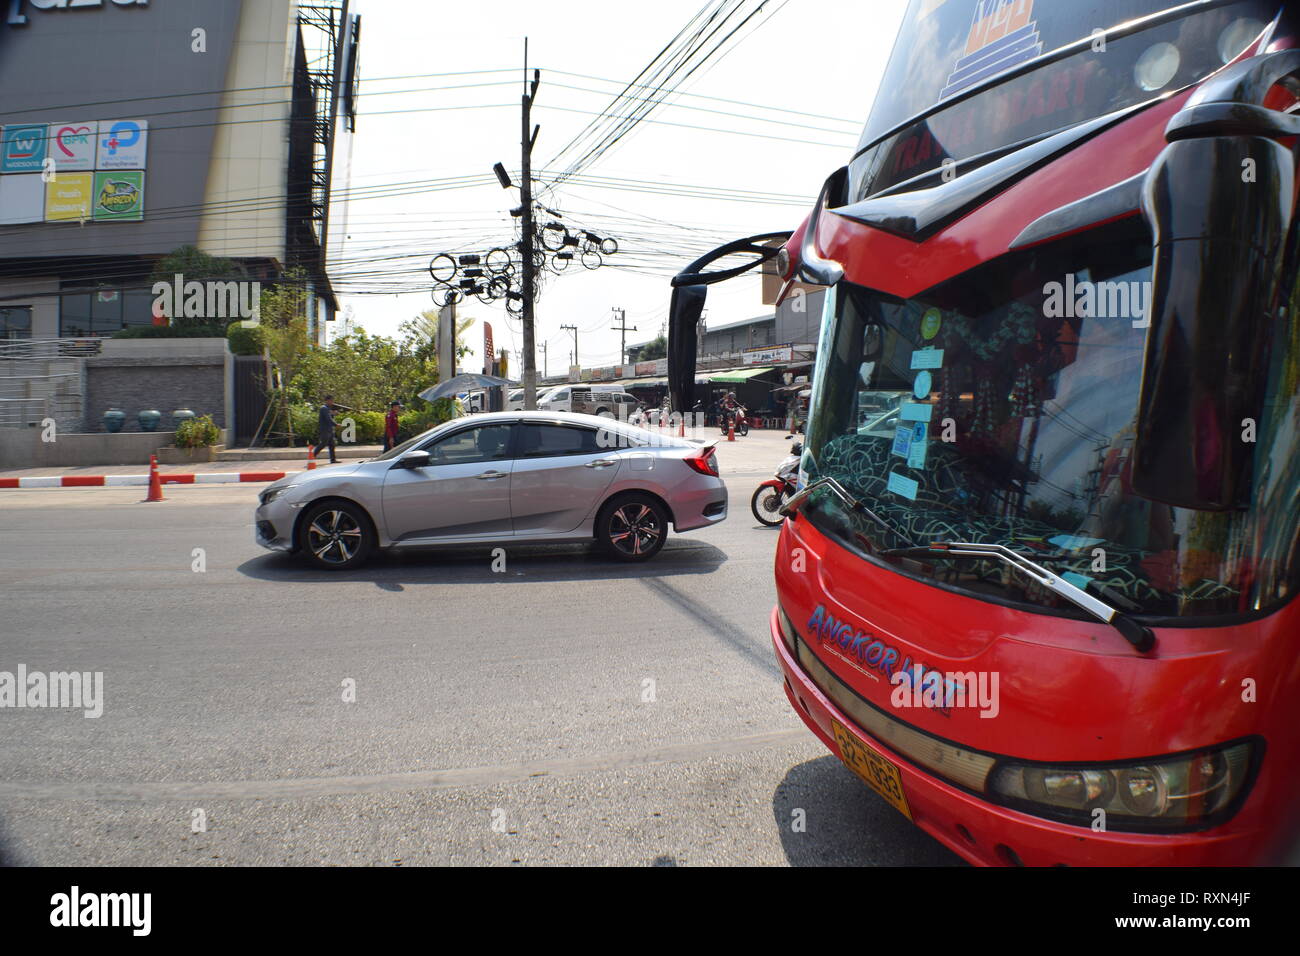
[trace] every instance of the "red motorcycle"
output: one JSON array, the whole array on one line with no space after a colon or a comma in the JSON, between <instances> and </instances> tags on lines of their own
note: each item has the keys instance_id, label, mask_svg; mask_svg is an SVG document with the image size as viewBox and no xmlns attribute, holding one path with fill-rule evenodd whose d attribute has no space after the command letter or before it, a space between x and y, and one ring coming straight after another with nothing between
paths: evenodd
<instances>
[{"instance_id":1,"label":"red motorcycle","mask_svg":"<svg viewBox=\"0 0 1300 956\"><path fill-rule=\"evenodd\" d=\"M731 408L723 408L720 424L722 434L727 436L729 423L734 417L735 425L735 434L742 437L748 435L749 427L744 408L738 405Z\"/></svg>"}]
</instances>

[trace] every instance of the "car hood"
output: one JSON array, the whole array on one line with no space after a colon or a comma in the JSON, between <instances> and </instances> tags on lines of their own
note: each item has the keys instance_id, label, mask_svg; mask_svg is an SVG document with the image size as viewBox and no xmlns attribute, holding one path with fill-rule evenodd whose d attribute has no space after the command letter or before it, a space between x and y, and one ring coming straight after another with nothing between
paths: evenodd
<instances>
[{"instance_id":1,"label":"car hood","mask_svg":"<svg viewBox=\"0 0 1300 956\"><path fill-rule=\"evenodd\" d=\"M286 487L303 485L314 482L349 476L355 474L371 463L366 460L353 463L321 467L311 470L288 475L270 484L267 490Z\"/></svg>"}]
</instances>

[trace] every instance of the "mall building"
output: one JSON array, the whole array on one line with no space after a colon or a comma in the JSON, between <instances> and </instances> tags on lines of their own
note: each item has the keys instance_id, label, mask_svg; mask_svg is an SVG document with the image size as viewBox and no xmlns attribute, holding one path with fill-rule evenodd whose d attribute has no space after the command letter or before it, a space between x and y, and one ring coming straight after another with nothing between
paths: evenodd
<instances>
[{"instance_id":1,"label":"mall building","mask_svg":"<svg viewBox=\"0 0 1300 956\"><path fill-rule=\"evenodd\" d=\"M319 343L338 307L322 253L328 240L330 168L336 137L342 147L353 125L359 19L348 14L347 0L306 3L270 0L7 0L0 11L0 235L0 350L6 340L82 340L82 350L126 327L165 323L155 307L151 277L161 258L186 245L237 262L242 277L265 284L292 270L307 285L309 334Z\"/></svg>"}]
</instances>

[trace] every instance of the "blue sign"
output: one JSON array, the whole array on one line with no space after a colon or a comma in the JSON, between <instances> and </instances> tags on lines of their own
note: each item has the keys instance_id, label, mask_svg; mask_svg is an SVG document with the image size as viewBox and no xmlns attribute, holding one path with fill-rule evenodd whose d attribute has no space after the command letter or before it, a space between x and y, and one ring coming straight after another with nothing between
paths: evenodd
<instances>
[{"instance_id":1,"label":"blue sign","mask_svg":"<svg viewBox=\"0 0 1300 956\"><path fill-rule=\"evenodd\" d=\"M4 127L2 145L0 156L0 172L26 172L41 171L46 154L47 144L47 125L13 125Z\"/></svg>"}]
</instances>

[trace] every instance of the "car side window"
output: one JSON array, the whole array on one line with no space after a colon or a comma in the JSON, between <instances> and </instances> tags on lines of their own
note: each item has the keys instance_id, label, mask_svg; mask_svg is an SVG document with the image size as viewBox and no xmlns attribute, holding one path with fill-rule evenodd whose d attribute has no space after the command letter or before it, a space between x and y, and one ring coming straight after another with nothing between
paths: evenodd
<instances>
[{"instance_id":1,"label":"car side window","mask_svg":"<svg viewBox=\"0 0 1300 956\"><path fill-rule=\"evenodd\" d=\"M596 431L590 429L571 426L526 423L521 426L520 443L517 457L523 459L592 454L602 451L598 444Z\"/></svg>"},{"instance_id":2,"label":"car side window","mask_svg":"<svg viewBox=\"0 0 1300 956\"><path fill-rule=\"evenodd\" d=\"M430 465L463 464L506 460L509 451L510 425L497 425L481 426L462 430L440 439L424 448L430 455Z\"/></svg>"}]
</instances>

